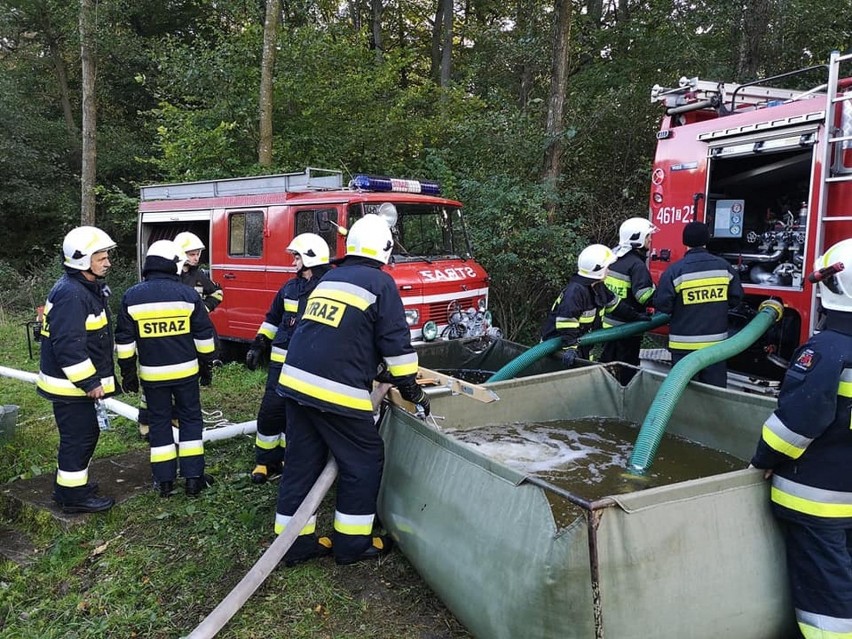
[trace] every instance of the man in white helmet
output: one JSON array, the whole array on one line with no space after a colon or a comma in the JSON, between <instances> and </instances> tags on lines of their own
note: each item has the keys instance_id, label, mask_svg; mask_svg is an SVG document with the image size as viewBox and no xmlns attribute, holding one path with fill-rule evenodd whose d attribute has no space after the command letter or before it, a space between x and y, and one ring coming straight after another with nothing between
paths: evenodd
<instances>
[{"instance_id":1,"label":"man in white helmet","mask_svg":"<svg viewBox=\"0 0 852 639\"><path fill-rule=\"evenodd\" d=\"M826 315L822 329L794 353L780 390L776 409L765 423L751 466L764 470L764 477L772 479L771 505L774 516L780 521L785 538L788 578L799 630L805 639L852 636L852 462L852 239L846 239L832 246L815 263L815 271L808 279L818 283L819 296Z\"/></svg>"},{"instance_id":2,"label":"man in white helmet","mask_svg":"<svg viewBox=\"0 0 852 639\"><path fill-rule=\"evenodd\" d=\"M286 442L285 429L286 419L284 398L276 393L276 389L291 337L304 311L308 297L329 268L330 251L326 241L319 235L312 233L304 233L295 237L285 250L292 255L296 269L296 277L289 280L279 290L270 307L246 356L246 367L255 370L271 345L271 351L266 387L257 416L257 430L255 444L255 466L251 474L252 482L260 484L266 482L269 477L280 473L284 457Z\"/></svg>"},{"instance_id":3,"label":"man in white helmet","mask_svg":"<svg viewBox=\"0 0 852 639\"><path fill-rule=\"evenodd\" d=\"M647 318L647 314L640 313L620 302L620 298L615 295L604 283L609 267L616 259L615 255L606 245L594 244L583 249L577 258L578 272L571 277L567 285L554 302L543 324L541 331L542 342L560 336L563 345L562 358L566 366L572 366L577 358L588 359L590 347L579 345L577 340L584 334L601 327L601 319L605 311L614 317L629 322Z\"/></svg>"},{"instance_id":4,"label":"man in white helmet","mask_svg":"<svg viewBox=\"0 0 852 639\"><path fill-rule=\"evenodd\" d=\"M155 485L163 498L172 495L179 465L181 475L186 479L185 491L188 496L196 496L211 482L210 476L204 473L205 465L202 435L203 429L199 385L209 385L212 380L212 359L214 351L213 330L209 315L198 295L178 279L186 255L170 240L161 240L153 243L148 249L143 267L143 281L129 288L123 296L116 334L116 350L122 375L122 386L128 392L138 391L140 378L147 401L150 431L149 435L151 467ZM179 442L175 441L172 426L173 409L176 414L179 426Z\"/></svg>"},{"instance_id":5,"label":"man in white helmet","mask_svg":"<svg viewBox=\"0 0 852 639\"><path fill-rule=\"evenodd\" d=\"M333 546L336 563L345 565L382 556L390 549L390 538L372 534L384 458L383 442L375 426L370 391L380 363L387 368L388 379L397 386L404 399L419 404L428 415L429 399L416 382L418 358L410 343L410 335L398 289L391 276L380 269L388 262L394 243L387 222L375 215L365 215L353 224L347 236L347 256L323 277L308 299L304 313L293 334L279 380L278 392L286 398L287 442L285 463L279 488L275 525L276 535L284 530L324 467L330 452L339 465ZM315 536L316 521L313 516L283 559L289 566L330 552L329 547Z\"/></svg>"},{"instance_id":6,"label":"man in white helmet","mask_svg":"<svg viewBox=\"0 0 852 639\"><path fill-rule=\"evenodd\" d=\"M658 230L648 219L635 217L622 222L619 231L619 244L612 250L618 259L609 267L605 282L606 286L618 296L622 302L639 313L645 313L652 304L652 299L655 289L647 264L647 255L650 245L652 234ZM600 362L624 362L638 367L643 334L604 343ZM608 313L603 319L603 328L611 328L619 326L625 323ZM618 372L620 382L626 385L636 373L635 369L625 368Z\"/></svg>"},{"instance_id":7,"label":"man in white helmet","mask_svg":"<svg viewBox=\"0 0 852 639\"><path fill-rule=\"evenodd\" d=\"M200 258L205 246L201 239L196 235L190 232L181 232L175 236L174 241L177 246L185 252L186 261L182 269L180 276L183 283L195 289L198 293L208 311L213 311L223 300L223 292L220 286L211 279L205 270L199 267Z\"/></svg>"},{"instance_id":8,"label":"man in white helmet","mask_svg":"<svg viewBox=\"0 0 852 639\"><path fill-rule=\"evenodd\" d=\"M102 229L90 226L81 226L69 232L63 240L63 264L65 273L54 285L45 303L37 392L51 401L59 433L58 465L54 481L53 498L65 512L97 512L109 509L115 502L112 498L97 495L97 486L89 481L88 468L100 434L96 413L96 402L115 393L113 338L107 302L109 291L103 280L110 267L108 251L117 245Z\"/></svg>"}]
</instances>

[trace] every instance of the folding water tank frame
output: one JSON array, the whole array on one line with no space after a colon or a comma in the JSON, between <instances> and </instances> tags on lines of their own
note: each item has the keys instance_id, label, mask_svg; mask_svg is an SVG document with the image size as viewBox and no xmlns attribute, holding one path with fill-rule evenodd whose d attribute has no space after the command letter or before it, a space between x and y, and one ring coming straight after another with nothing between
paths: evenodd
<instances>
[{"instance_id":1,"label":"folding water tank frame","mask_svg":"<svg viewBox=\"0 0 852 639\"><path fill-rule=\"evenodd\" d=\"M758 440L762 423L774 408L774 399L690 383L672 417L667 431L743 459L743 470L647 489L590 501L484 456L395 407L386 414L381 426L388 452L379 509L383 521L411 563L459 620L479 639L784 639L795 635L793 615L787 592L783 541L768 508L768 485L760 471L745 469ZM601 366L524 377L489 385L501 399L488 405L439 390L432 398L432 413L443 416L442 428L473 429L488 425L604 416L641 423L664 376L643 370L624 388ZM563 513L555 518L551 503Z\"/></svg>"}]
</instances>

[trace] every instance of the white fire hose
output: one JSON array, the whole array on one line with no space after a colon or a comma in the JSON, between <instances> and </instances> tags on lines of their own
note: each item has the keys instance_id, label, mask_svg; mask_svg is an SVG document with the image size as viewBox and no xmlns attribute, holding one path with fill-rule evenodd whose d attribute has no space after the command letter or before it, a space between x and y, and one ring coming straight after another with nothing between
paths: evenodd
<instances>
[{"instance_id":1,"label":"white fire hose","mask_svg":"<svg viewBox=\"0 0 852 639\"><path fill-rule=\"evenodd\" d=\"M213 429L204 429L202 437L204 442L229 439L241 435L253 435L256 431L256 420L235 424L231 424ZM114 398L105 398L102 402L108 410L132 421L138 422L138 409ZM0 375L35 384L38 378L37 374L6 367L0 365Z\"/></svg>"}]
</instances>

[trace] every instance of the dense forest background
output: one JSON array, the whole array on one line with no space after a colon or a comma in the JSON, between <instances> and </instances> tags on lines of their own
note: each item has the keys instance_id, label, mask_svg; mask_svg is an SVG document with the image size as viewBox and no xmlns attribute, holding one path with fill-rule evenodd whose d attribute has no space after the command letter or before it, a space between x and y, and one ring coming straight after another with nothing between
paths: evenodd
<instances>
[{"instance_id":1,"label":"dense forest background","mask_svg":"<svg viewBox=\"0 0 852 639\"><path fill-rule=\"evenodd\" d=\"M661 108L649 100L652 85L674 86L680 76L740 82L825 62L831 49L848 50L852 28L852 0L347 0L79 0L1 0L0 19L0 283L35 277L53 263L63 234L83 219L92 219L119 240L126 256L133 254L137 189L141 184L293 171L309 166L440 180L447 195L464 202L477 256L492 275L492 308L508 337L530 337L538 325L542 311L572 271L577 252L590 241L614 242L618 225L625 217L646 215L649 171Z\"/></svg>"}]
</instances>

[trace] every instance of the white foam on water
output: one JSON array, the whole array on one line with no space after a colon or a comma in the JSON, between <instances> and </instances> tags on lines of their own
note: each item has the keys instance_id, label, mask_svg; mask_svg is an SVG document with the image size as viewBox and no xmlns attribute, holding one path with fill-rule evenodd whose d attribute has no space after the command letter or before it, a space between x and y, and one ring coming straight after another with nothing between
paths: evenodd
<instances>
[{"instance_id":1,"label":"white foam on water","mask_svg":"<svg viewBox=\"0 0 852 639\"><path fill-rule=\"evenodd\" d=\"M629 443L605 436L602 432L602 423L594 419L583 424L595 431L580 432L576 430L555 428L542 424L512 424L486 427L473 430L461 430L451 433L455 438L477 451L481 454L522 472L530 474L569 470L582 465L593 480L600 479L605 469L614 466L622 467L626 464L631 448Z\"/></svg>"}]
</instances>

